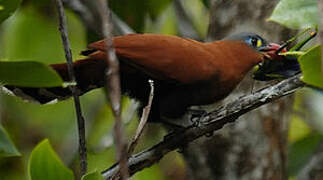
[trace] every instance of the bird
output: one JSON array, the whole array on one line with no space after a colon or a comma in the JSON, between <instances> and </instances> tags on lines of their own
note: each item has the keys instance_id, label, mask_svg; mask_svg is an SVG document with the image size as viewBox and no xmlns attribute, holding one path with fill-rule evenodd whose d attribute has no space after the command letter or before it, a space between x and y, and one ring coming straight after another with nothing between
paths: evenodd
<instances>
[{"instance_id":1,"label":"bird","mask_svg":"<svg viewBox=\"0 0 323 180\"><path fill-rule=\"evenodd\" d=\"M162 122L164 117L174 119L179 118L185 114L191 106L208 105L224 99L239 83L245 76L255 65L260 64L266 59L274 59L278 57L276 52L281 46L274 43L270 43L260 36L254 33L245 32L229 36L221 40L210 42L201 42L191 39L169 35L151 34L133 34L117 36L112 39L116 54L120 62L120 79L121 93L135 99L140 102L139 115L143 108L148 102L150 87L148 80L153 80L155 91L148 122ZM106 40L101 40L96 42L89 44L87 50L80 52L86 57L80 60L74 61L73 67L77 84L76 86L78 95L82 95L93 89L99 88L104 86L106 82L105 77L107 54ZM43 88L19 87L6 85L6 88L13 92L17 96L35 100L42 104L55 100L63 100L69 98L72 94L70 89L61 87ZM70 81L67 64L65 63L50 65L61 77L65 81Z\"/></svg>"}]
</instances>

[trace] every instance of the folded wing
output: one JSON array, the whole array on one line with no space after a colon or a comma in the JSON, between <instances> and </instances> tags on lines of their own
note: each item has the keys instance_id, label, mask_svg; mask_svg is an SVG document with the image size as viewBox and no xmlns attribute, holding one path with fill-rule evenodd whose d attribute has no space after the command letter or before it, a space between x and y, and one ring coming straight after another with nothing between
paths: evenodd
<instances>
[{"instance_id":1,"label":"folded wing","mask_svg":"<svg viewBox=\"0 0 323 180\"><path fill-rule=\"evenodd\" d=\"M202 43L193 40L181 38L175 36L171 36L147 34L133 34L114 38L113 44L118 57L125 63L129 64L152 76L153 78L161 80L173 80L183 83L192 83L201 80L205 80L211 78L214 74L214 69L216 65L212 62L214 56L207 51ZM88 46L91 51L98 53L97 51L106 52L106 42L103 40L93 43Z\"/></svg>"}]
</instances>

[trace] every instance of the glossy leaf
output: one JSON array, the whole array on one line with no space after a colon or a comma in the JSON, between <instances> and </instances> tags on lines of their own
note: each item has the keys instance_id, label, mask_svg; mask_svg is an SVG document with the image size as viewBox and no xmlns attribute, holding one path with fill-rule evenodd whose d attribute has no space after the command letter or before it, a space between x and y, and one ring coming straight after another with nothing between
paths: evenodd
<instances>
[{"instance_id":1,"label":"glossy leaf","mask_svg":"<svg viewBox=\"0 0 323 180\"><path fill-rule=\"evenodd\" d=\"M97 171L93 171L95 172L91 172L87 174L82 177L82 180L105 180L101 174Z\"/></svg>"},{"instance_id":2,"label":"glossy leaf","mask_svg":"<svg viewBox=\"0 0 323 180\"><path fill-rule=\"evenodd\" d=\"M321 45L320 47L319 45L314 47L309 50L303 55L299 58L299 61L301 68L303 76L302 75L302 80L306 83L312 86L320 88L323 88L323 76L321 68Z\"/></svg>"},{"instance_id":3,"label":"glossy leaf","mask_svg":"<svg viewBox=\"0 0 323 180\"><path fill-rule=\"evenodd\" d=\"M73 180L74 176L71 170L66 167L59 158L52 148L48 140L46 139L38 144L33 150L30 157L28 165L28 173L31 180L58 180L56 179L63 180Z\"/></svg>"},{"instance_id":4,"label":"glossy leaf","mask_svg":"<svg viewBox=\"0 0 323 180\"><path fill-rule=\"evenodd\" d=\"M6 131L0 123L0 157L7 157L16 156L20 156L20 153L18 151L15 146L10 139Z\"/></svg>"},{"instance_id":5,"label":"glossy leaf","mask_svg":"<svg viewBox=\"0 0 323 180\"><path fill-rule=\"evenodd\" d=\"M28 87L53 87L62 86L63 82L59 75L52 69L46 65L38 62L24 61L20 62L16 62L0 61L0 84L19 86Z\"/></svg>"},{"instance_id":6,"label":"glossy leaf","mask_svg":"<svg viewBox=\"0 0 323 180\"><path fill-rule=\"evenodd\" d=\"M318 24L318 17L317 0L281 0L277 5L274 10L269 20L273 21L293 29L301 29L311 27L316 27Z\"/></svg>"},{"instance_id":7,"label":"glossy leaf","mask_svg":"<svg viewBox=\"0 0 323 180\"><path fill-rule=\"evenodd\" d=\"M18 7L21 2L21 0L0 0L0 23L1 23L6 19L11 16Z\"/></svg>"}]
</instances>

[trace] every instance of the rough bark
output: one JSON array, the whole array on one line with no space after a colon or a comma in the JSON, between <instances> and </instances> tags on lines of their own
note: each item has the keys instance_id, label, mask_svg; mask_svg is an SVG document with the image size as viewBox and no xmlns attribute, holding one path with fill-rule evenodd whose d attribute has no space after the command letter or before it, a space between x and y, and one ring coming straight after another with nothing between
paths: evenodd
<instances>
[{"instance_id":1,"label":"rough bark","mask_svg":"<svg viewBox=\"0 0 323 180\"><path fill-rule=\"evenodd\" d=\"M241 120L225 127L211 138L203 138L191 144L183 151L184 159L186 160L189 173L189 179L220 179L224 180L245 179L251 180L286 179L287 176L286 171L288 118L288 111L291 107L292 98L283 98L283 99L267 105L243 116ZM220 39L232 33L250 31L257 33L270 41L279 42L287 39L292 36L290 31L276 24L265 21L270 15L278 0L269 1L263 0L252 1L246 0L213 0L211 4L211 14L208 40ZM252 77L248 75L245 79L225 101L231 100L242 94L247 94L251 93L254 81L250 78ZM261 87L264 83L257 83L254 89Z\"/></svg>"}]
</instances>

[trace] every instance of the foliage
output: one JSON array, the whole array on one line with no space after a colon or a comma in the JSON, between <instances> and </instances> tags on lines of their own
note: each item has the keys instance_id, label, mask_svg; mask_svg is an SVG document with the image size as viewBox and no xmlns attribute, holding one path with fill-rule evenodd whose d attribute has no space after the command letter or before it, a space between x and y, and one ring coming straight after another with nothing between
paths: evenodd
<instances>
[{"instance_id":1,"label":"foliage","mask_svg":"<svg viewBox=\"0 0 323 180\"><path fill-rule=\"evenodd\" d=\"M302 75L302 80L306 83L312 86L316 87L323 88L323 73L321 67L321 51L322 49L320 45L319 45L310 49L303 55L299 57L299 61L301 66L303 77Z\"/></svg>"},{"instance_id":2,"label":"foliage","mask_svg":"<svg viewBox=\"0 0 323 180\"><path fill-rule=\"evenodd\" d=\"M101 174L97 171L93 171L95 172L91 172L87 174L82 177L82 180L104 180L103 176L101 176Z\"/></svg>"},{"instance_id":3,"label":"foliage","mask_svg":"<svg viewBox=\"0 0 323 180\"><path fill-rule=\"evenodd\" d=\"M318 18L317 13L318 15L317 4L317 0L281 0L277 5L274 10L269 20L280 23L281 24L290 28L297 29L302 29L317 26L318 22Z\"/></svg>"},{"instance_id":4,"label":"foliage","mask_svg":"<svg viewBox=\"0 0 323 180\"><path fill-rule=\"evenodd\" d=\"M12 15L18 7L20 5L21 1L22 0L0 0L0 23Z\"/></svg>"},{"instance_id":5,"label":"foliage","mask_svg":"<svg viewBox=\"0 0 323 180\"><path fill-rule=\"evenodd\" d=\"M37 4L27 4L18 10L13 17L3 24L2 39L2 46L4 47L1 51L2 58L11 61L19 61L24 60L42 62L40 63L50 64L64 62L65 58L62 44L58 28L57 17L50 11L48 12L38 8ZM70 31L69 36L73 58L80 58L79 51L86 49L86 36L83 24L76 15L68 11L66 11L67 16L68 28ZM53 9L54 4L47 4L48 7L43 8ZM44 1L38 1L41 3Z\"/></svg>"},{"instance_id":6,"label":"foliage","mask_svg":"<svg viewBox=\"0 0 323 180\"><path fill-rule=\"evenodd\" d=\"M28 87L53 87L62 86L63 82L59 75L55 71L44 64L37 62L28 61L16 62L10 62L0 61L0 83L6 85L10 85Z\"/></svg>"},{"instance_id":7,"label":"foliage","mask_svg":"<svg viewBox=\"0 0 323 180\"><path fill-rule=\"evenodd\" d=\"M316 28L318 25L318 19L319 21L318 13L317 0L281 0L275 8L269 20L282 24L282 25L293 29ZM322 142L322 135L314 132L310 132L306 131L308 132L303 133L303 137L291 143L288 154L288 172L291 177L295 176L306 164L309 159L313 154L317 148L319 143ZM323 76L321 67L322 58L321 53L322 49L320 45L310 47L307 51L306 49L305 52L306 53L300 52L301 56L298 57L302 73L302 80L307 84L313 87L323 88ZM304 110L299 110L304 108L301 101L306 101L306 99L300 99L298 98L295 104L298 111L305 113ZM295 129L292 125L291 132L301 131L300 128ZM302 126L301 129L308 129L307 124L303 124L303 128ZM312 116L316 116L313 113ZM291 121L294 122L295 120Z\"/></svg>"},{"instance_id":8,"label":"foliage","mask_svg":"<svg viewBox=\"0 0 323 180\"><path fill-rule=\"evenodd\" d=\"M48 140L43 140L45 141L40 142L34 149L31 154L28 165L28 170L29 176L31 180L41 180L45 179L50 180L62 179L60 180L73 180L74 178L72 171L67 168L61 161L50 145Z\"/></svg>"},{"instance_id":9,"label":"foliage","mask_svg":"<svg viewBox=\"0 0 323 180\"><path fill-rule=\"evenodd\" d=\"M274 10L269 20L277 22L281 24L290 28L299 29L310 28L314 28L318 26L318 19L317 0L281 0L277 5ZM303 71L303 76L302 80L306 83L312 86L323 88L323 83L321 65L321 50L320 46L316 46L306 52L305 54L298 58L299 64L300 62L302 73Z\"/></svg>"}]
</instances>

